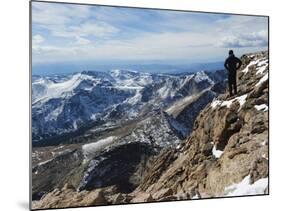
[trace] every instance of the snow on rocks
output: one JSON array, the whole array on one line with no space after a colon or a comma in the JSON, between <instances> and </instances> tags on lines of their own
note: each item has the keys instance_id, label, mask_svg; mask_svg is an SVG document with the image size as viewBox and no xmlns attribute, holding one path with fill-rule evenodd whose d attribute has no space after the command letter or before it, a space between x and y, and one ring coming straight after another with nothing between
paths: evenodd
<instances>
[{"instance_id":1,"label":"snow on rocks","mask_svg":"<svg viewBox=\"0 0 281 211\"><path fill-rule=\"evenodd\" d=\"M244 95L237 97L231 100L223 101L219 100L215 100L211 103L211 107L214 109L218 106L222 107L227 106L225 107L230 108L231 104L236 101L238 101L240 105L239 111L244 104L246 102L247 94L244 94Z\"/></svg>"},{"instance_id":2,"label":"snow on rocks","mask_svg":"<svg viewBox=\"0 0 281 211\"><path fill-rule=\"evenodd\" d=\"M161 87L158 91L157 90L158 95L162 97L163 99L169 97L167 96L171 95L171 91L170 87L166 86Z\"/></svg>"},{"instance_id":3,"label":"snow on rocks","mask_svg":"<svg viewBox=\"0 0 281 211\"><path fill-rule=\"evenodd\" d=\"M262 67L258 67L257 70L256 75L261 74L263 74L265 70L266 70L268 66L260 66Z\"/></svg>"},{"instance_id":4,"label":"snow on rocks","mask_svg":"<svg viewBox=\"0 0 281 211\"><path fill-rule=\"evenodd\" d=\"M88 160L97 152L103 149L113 143L113 142L118 138L114 136L110 136L106 138L93 143L86 144L82 146L82 150L85 158Z\"/></svg>"},{"instance_id":5,"label":"snow on rocks","mask_svg":"<svg viewBox=\"0 0 281 211\"><path fill-rule=\"evenodd\" d=\"M188 96L180 100L175 102L172 106L171 106L165 111L169 114L171 114L177 110L185 106L188 102L192 102L192 100L196 97L193 95L189 96Z\"/></svg>"},{"instance_id":6,"label":"snow on rocks","mask_svg":"<svg viewBox=\"0 0 281 211\"><path fill-rule=\"evenodd\" d=\"M127 99L127 102L130 104L134 105L141 101L142 96L141 91L142 90L136 90L136 94L131 98Z\"/></svg>"},{"instance_id":7,"label":"snow on rocks","mask_svg":"<svg viewBox=\"0 0 281 211\"><path fill-rule=\"evenodd\" d=\"M262 158L266 158L264 159L268 160L268 158L265 153L264 155L263 153Z\"/></svg>"},{"instance_id":8,"label":"snow on rocks","mask_svg":"<svg viewBox=\"0 0 281 211\"><path fill-rule=\"evenodd\" d=\"M249 70L249 66L250 67L257 64L259 61L257 60L253 60L255 61L252 61L241 71L246 74Z\"/></svg>"},{"instance_id":9,"label":"snow on rocks","mask_svg":"<svg viewBox=\"0 0 281 211\"><path fill-rule=\"evenodd\" d=\"M213 155L217 158L220 158L223 153L223 151L219 150L217 150L215 144L212 150Z\"/></svg>"},{"instance_id":10,"label":"snow on rocks","mask_svg":"<svg viewBox=\"0 0 281 211\"><path fill-rule=\"evenodd\" d=\"M211 106L213 109L216 108L216 107L221 105L221 101L219 100L214 100L211 104Z\"/></svg>"},{"instance_id":11,"label":"snow on rocks","mask_svg":"<svg viewBox=\"0 0 281 211\"><path fill-rule=\"evenodd\" d=\"M264 141L260 144L263 146L265 146L266 142L267 141Z\"/></svg>"},{"instance_id":12,"label":"snow on rocks","mask_svg":"<svg viewBox=\"0 0 281 211\"><path fill-rule=\"evenodd\" d=\"M268 64L268 59L267 59L260 61L257 63L257 67L260 67L265 65Z\"/></svg>"},{"instance_id":13,"label":"snow on rocks","mask_svg":"<svg viewBox=\"0 0 281 211\"><path fill-rule=\"evenodd\" d=\"M262 72L265 71L268 65L267 66L268 62L268 59L264 60L262 57L262 59L254 60L249 63L242 71L244 74L248 73L250 67L254 65L258 66L257 67L256 70L257 70L256 74L264 73Z\"/></svg>"},{"instance_id":14,"label":"snow on rocks","mask_svg":"<svg viewBox=\"0 0 281 211\"><path fill-rule=\"evenodd\" d=\"M196 74L194 75L194 79L196 82L200 82L206 80L210 82L210 83L214 83L213 82L209 77L204 71L200 71L196 72Z\"/></svg>"},{"instance_id":15,"label":"snow on rocks","mask_svg":"<svg viewBox=\"0 0 281 211\"><path fill-rule=\"evenodd\" d=\"M37 166L41 166L46 164L52 161L54 159L52 158L47 160L46 160L37 164Z\"/></svg>"},{"instance_id":16,"label":"snow on rocks","mask_svg":"<svg viewBox=\"0 0 281 211\"><path fill-rule=\"evenodd\" d=\"M37 101L42 100L46 101L52 98L56 98L61 97L63 93L69 92L73 90L78 86L81 81L82 74L81 73L73 75L70 79L59 83L56 83L49 81L47 85L47 89L45 93L41 97L37 99Z\"/></svg>"},{"instance_id":17,"label":"snow on rocks","mask_svg":"<svg viewBox=\"0 0 281 211\"><path fill-rule=\"evenodd\" d=\"M247 94L245 94L241 96L234 99L237 99L240 105L240 108L245 104L247 96Z\"/></svg>"},{"instance_id":18,"label":"snow on rocks","mask_svg":"<svg viewBox=\"0 0 281 211\"><path fill-rule=\"evenodd\" d=\"M256 67L257 70L256 75L261 74L265 73L264 72L268 67L268 59L261 61L257 63L257 69Z\"/></svg>"},{"instance_id":19,"label":"snow on rocks","mask_svg":"<svg viewBox=\"0 0 281 211\"><path fill-rule=\"evenodd\" d=\"M255 105L254 107L259 111L265 111L263 112L268 111L268 106L266 104L263 104L259 105Z\"/></svg>"},{"instance_id":20,"label":"snow on rocks","mask_svg":"<svg viewBox=\"0 0 281 211\"><path fill-rule=\"evenodd\" d=\"M263 178L256 181L255 183L251 184L250 183L250 175L248 175L240 182L229 186L225 188L224 192L224 196L236 196L251 195L264 194L266 189L268 185L268 178Z\"/></svg>"},{"instance_id":21,"label":"snow on rocks","mask_svg":"<svg viewBox=\"0 0 281 211\"><path fill-rule=\"evenodd\" d=\"M200 199L199 195L197 194L195 195L190 199Z\"/></svg>"},{"instance_id":22,"label":"snow on rocks","mask_svg":"<svg viewBox=\"0 0 281 211\"><path fill-rule=\"evenodd\" d=\"M268 80L268 73L266 73L255 86L256 86L256 87L260 85L267 80Z\"/></svg>"}]
</instances>

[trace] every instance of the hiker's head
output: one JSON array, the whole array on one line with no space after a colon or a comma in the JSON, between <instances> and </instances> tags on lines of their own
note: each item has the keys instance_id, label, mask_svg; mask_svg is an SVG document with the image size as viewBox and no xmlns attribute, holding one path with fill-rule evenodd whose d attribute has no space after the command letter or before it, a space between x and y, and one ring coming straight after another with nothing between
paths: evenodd
<instances>
[{"instance_id":1,"label":"hiker's head","mask_svg":"<svg viewBox=\"0 0 281 211\"><path fill-rule=\"evenodd\" d=\"M234 54L233 50L229 50L229 54L230 56L233 55L234 55Z\"/></svg>"}]
</instances>

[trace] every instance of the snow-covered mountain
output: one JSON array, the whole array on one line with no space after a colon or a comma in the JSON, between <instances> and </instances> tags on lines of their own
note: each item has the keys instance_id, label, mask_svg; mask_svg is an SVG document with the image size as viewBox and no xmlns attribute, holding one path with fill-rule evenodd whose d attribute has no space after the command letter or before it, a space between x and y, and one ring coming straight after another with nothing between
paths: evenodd
<instances>
[{"instance_id":1,"label":"snow-covered mountain","mask_svg":"<svg viewBox=\"0 0 281 211\"><path fill-rule=\"evenodd\" d=\"M186 97L195 95L212 86L218 82L224 80L225 74L221 71L211 73L207 73L203 71L192 74L171 75L165 74L153 74L134 71L114 69L108 72L84 71L84 72L67 75L45 76L33 76L32 81L32 131L33 143L42 143L47 140L58 140L68 134L78 134L93 127L105 125L110 126L145 117L153 112L168 108L174 103Z\"/></svg>"}]
</instances>

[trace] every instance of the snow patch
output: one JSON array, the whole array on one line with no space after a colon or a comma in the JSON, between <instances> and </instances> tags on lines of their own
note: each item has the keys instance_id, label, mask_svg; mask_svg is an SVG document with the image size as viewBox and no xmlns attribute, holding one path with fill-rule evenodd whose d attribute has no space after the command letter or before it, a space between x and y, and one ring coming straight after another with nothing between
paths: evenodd
<instances>
[{"instance_id":1,"label":"snow patch","mask_svg":"<svg viewBox=\"0 0 281 211\"><path fill-rule=\"evenodd\" d=\"M46 160L37 164L37 166L41 166L46 164L52 161L53 159L54 158L47 160Z\"/></svg>"},{"instance_id":2,"label":"snow patch","mask_svg":"<svg viewBox=\"0 0 281 211\"><path fill-rule=\"evenodd\" d=\"M114 142L117 138L118 137L112 136L105 138L93 143L83 145L82 148L82 149L84 156L86 159L87 160L91 159L94 155L95 153L103 149L107 146Z\"/></svg>"},{"instance_id":3,"label":"snow patch","mask_svg":"<svg viewBox=\"0 0 281 211\"><path fill-rule=\"evenodd\" d=\"M176 147L177 151L178 150L181 148L181 144L178 144Z\"/></svg>"},{"instance_id":4,"label":"snow patch","mask_svg":"<svg viewBox=\"0 0 281 211\"><path fill-rule=\"evenodd\" d=\"M265 111L263 112L268 111L268 106L266 104L263 104L259 105L255 105L254 107L259 111Z\"/></svg>"},{"instance_id":5,"label":"snow patch","mask_svg":"<svg viewBox=\"0 0 281 211\"><path fill-rule=\"evenodd\" d=\"M199 199L199 197L197 193L196 195L195 195L190 199Z\"/></svg>"},{"instance_id":6,"label":"snow patch","mask_svg":"<svg viewBox=\"0 0 281 211\"><path fill-rule=\"evenodd\" d=\"M62 113L64 107L63 103L62 105L58 107L48 114L45 118L46 121L57 120L58 116Z\"/></svg>"},{"instance_id":7,"label":"snow patch","mask_svg":"<svg viewBox=\"0 0 281 211\"><path fill-rule=\"evenodd\" d=\"M257 70L256 75L261 74L263 74L265 70L266 70L268 66L260 66L262 67L258 67Z\"/></svg>"},{"instance_id":8,"label":"snow patch","mask_svg":"<svg viewBox=\"0 0 281 211\"><path fill-rule=\"evenodd\" d=\"M256 87L260 85L267 80L268 80L268 73L266 73L255 86L256 86Z\"/></svg>"},{"instance_id":9,"label":"snow patch","mask_svg":"<svg viewBox=\"0 0 281 211\"><path fill-rule=\"evenodd\" d=\"M157 91L158 95L163 99L164 99L170 96L171 97L172 97L176 94L175 93L171 91L174 90L170 87L172 87L170 83L168 83L166 84Z\"/></svg>"},{"instance_id":10,"label":"snow patch","mask_svg":"<svg viewBox=\"0 0 281 211\"><path fill-rule=\"evenodd\" d=\"M267 141L264 141L260 144L263 146L265 146L266 142Z\"/></svg>"},{"instance_id":11,"label":"snow patch","mask_svg":"<svg viewBox=\"0 0 281 211\"><path fill-rule=\"evenodd\" d=\"M114 69L110 71L110 72L113 78L114 77L120 77L121 73L121 70L117 69Z\"/></svg>"},{"instance_id":12,"label":"snow patch","mask_svg":"<svg viewBox=\"0 0 281 211\"><path fill-rule=\"evenodd\" d=\"M214 100L211 104L211 106L213 109L220 105L221 105L221 101L219 100Z\"/></svg>"},{"instance_id":13,"label":"snow patch","mask_svg":"<svg viewBox=\"0 0 281 211\"><path fill-rule=\"evenodd\" d=\"M249 195L264 194L265 191L268 185L268 178L263 178L256 181L255 183L251 184L250 183L250 175L248 175L239 183L231 185L225 188L224 193L225 196L236 196Z\"/></svg>"},{"instance_id":14,"label":"snow patch","mask_svg":"<svg viewBox=\"0 0 281 211\"><path fill-rule=\"evenodd\" d=\"M194 100L194 96L193 95L189 96L188 96L176 102L165 111L169 114L171 114L176 110L182 107L188 103L190 100L191 102L193 98Z\"/></svg>"},{"instance_id":15,"label":"snow patch","mask_svg":"<svg viewBox=\"0 0 281 211\"><path fill-rule=\"evenodd\" d=\"M209 77L204 71L198 71L200 72L196 72L196 74L194 76L194 80L198 83L202 81L206 80L213 84L213 82Z\"/></svg>"},{"instance_id":16,"label":"snow patch","mask_svg":"<svg viewBox=\"0 0 281 211\"><path fill-rule=\"evenodd\" d=\"M227 106L225 107L230 108L231 104L235 101L238 101L240 105L240 107L238 111L239 111L246 101L247 95L248 94L244 94L244 95L237 97L231 100L226 101L214 100L211 104L211 106L213 109L217 107L218 106L222 107Z\"/></svg>"},{"instance_id":17,"label":"snow patch","mask_svg":"<svg viewBox=\"0 0 281 211\"><path fill-rule=\"evenodd\" d=\"M46 82L45 87L46 85L46 90L43 95L36 99L35 103L39 101L45 102L49 100L49 99L58 98L62 97L62 96L66 95L71 92L79 85L82 80L93 79L91 76L80 74L82 73L80 73L73 75L70 79L60 82L56 82L50 81Z\"/></svg>"},{"instance_id":18,"label":"snow patch","mask_svg":"<svg viewBox=\"0 0 281 211\"><path fill-rule=\"evenodd\" d=\"M246 74L249 70L249 66L250 67L257 64L259 61L260 60L256 60L252 61L241 71Z\"/></svg>"},{"instance_id":19,"label":"snow patch","mask_svg":"<svg viewBox=\"0 0 281 211\"><path fill-rule=\"evenodd\" d=\"M128 99L127 102L132 105L134 105L141 101L142 96L140 88L139 90L136 90L136 94L131 98Z\"/></svg>"},{"instance_id":20,"label":"snow patch","mask_svg":"<svg viewBox=\"0 0 281 211\"><path fill-rule=\"evenodd\" d=\"M77 125L77 123L76 119L73 123L73 127L76 131L78 127Z\"/></svg>"},{"instance_id":21,"label":"snow patch","mask_svg":"<svg viewBox=\"0 0 281 211\"><path fill-rule=\"evenodd\" d=\"M215 145L214 144L212 151L213 154L216 158L220 158L223 153L223 151L219 150L217 150Z\"/></svg>"},{"instance_id":22,"label":"snow patch","mask_svg":"<svg viewBox=\"0 0 281 211\"><path fill-rule=\"evenodd\" d=\"M239 97L235 98L239 103L240 105L239 111L241 107L245 104L247 96L247 94L246 94L244 95L243 95Z\"/></svg>"},{"instance_id":23,"label":"snow patch","mask_svg":"<svg viewBox=\"0 0 281 211\"><path fill-rule=\"evenodd\" d=\"M260 67L265 65L268 64L268 59L261 61L258 62L257 66Z\"/></svg>"},{"instance_id":24,"label":"snow patch","mask_svg":"<svg viewBox=\"0 0 281 211\"><path fill-rule=\"evenodd\" d=\"M187 84L194 75L192 74L193 75L189 75L185 76L185 77L181 83L180 87L178 88L180 89L186 85L186 82Z\"/></svg>"},{"instance_id":25,"label":"snow patch","mask_svg":"<svg viewBox=\"0 0 281 211\"><path fill-rule=\"evenodd\" d=\"M264 155L263 153L262 158L265 158L267 160L269 159L267 157L265 153Z\"/></svg>"}]
</instances>

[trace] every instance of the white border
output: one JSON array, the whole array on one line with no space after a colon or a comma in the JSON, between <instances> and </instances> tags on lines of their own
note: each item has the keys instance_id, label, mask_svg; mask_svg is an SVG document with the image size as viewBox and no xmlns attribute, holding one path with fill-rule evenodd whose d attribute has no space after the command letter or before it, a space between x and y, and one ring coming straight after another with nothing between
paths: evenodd
<instances>
[{"instance_id":1,"label":"white border","mask_svg":"<svg viewBox=\"0 0 281 211\"><path fill-rule=\"evenodd\" d=\"M0 159L1 163L0 186L0 197L1 201L0 206L1 210L11 210L15 211L28 209L28 163L29 115L28 117L29 105L28 99L29 93L29 52L28 39L29 17L28 8L29 2L26 0L11 0L1 2L0 17L1 34L0 38L1 60L0 90L1 104L0 114L1 132L1 148ZM74 209L66 209L70 211L89 210L136 210L136 211L145 209L150 210L160 209L165 210L198 210L215 209L216 211L249 210L269 210L274 207L278 207L280 198L280 159L281 141L278 137L280 128L281 109L280 100L280 90L281 71L280 52L281 48L280 41L281 37L280 32L280 9L279 2L275 0L260 1L250 0L147 0L74 0L67 0L70 2L76 2L143 7L171 9L196 10L215 12L222 12L269 15L271 20L270 29L270 60L271 63L270 68L271 73L270 84L270 121L271 163L270 167L271 177L271 195L262 197L254 197L189 201L146 204Z\"/></svg>"}]
</instances>

